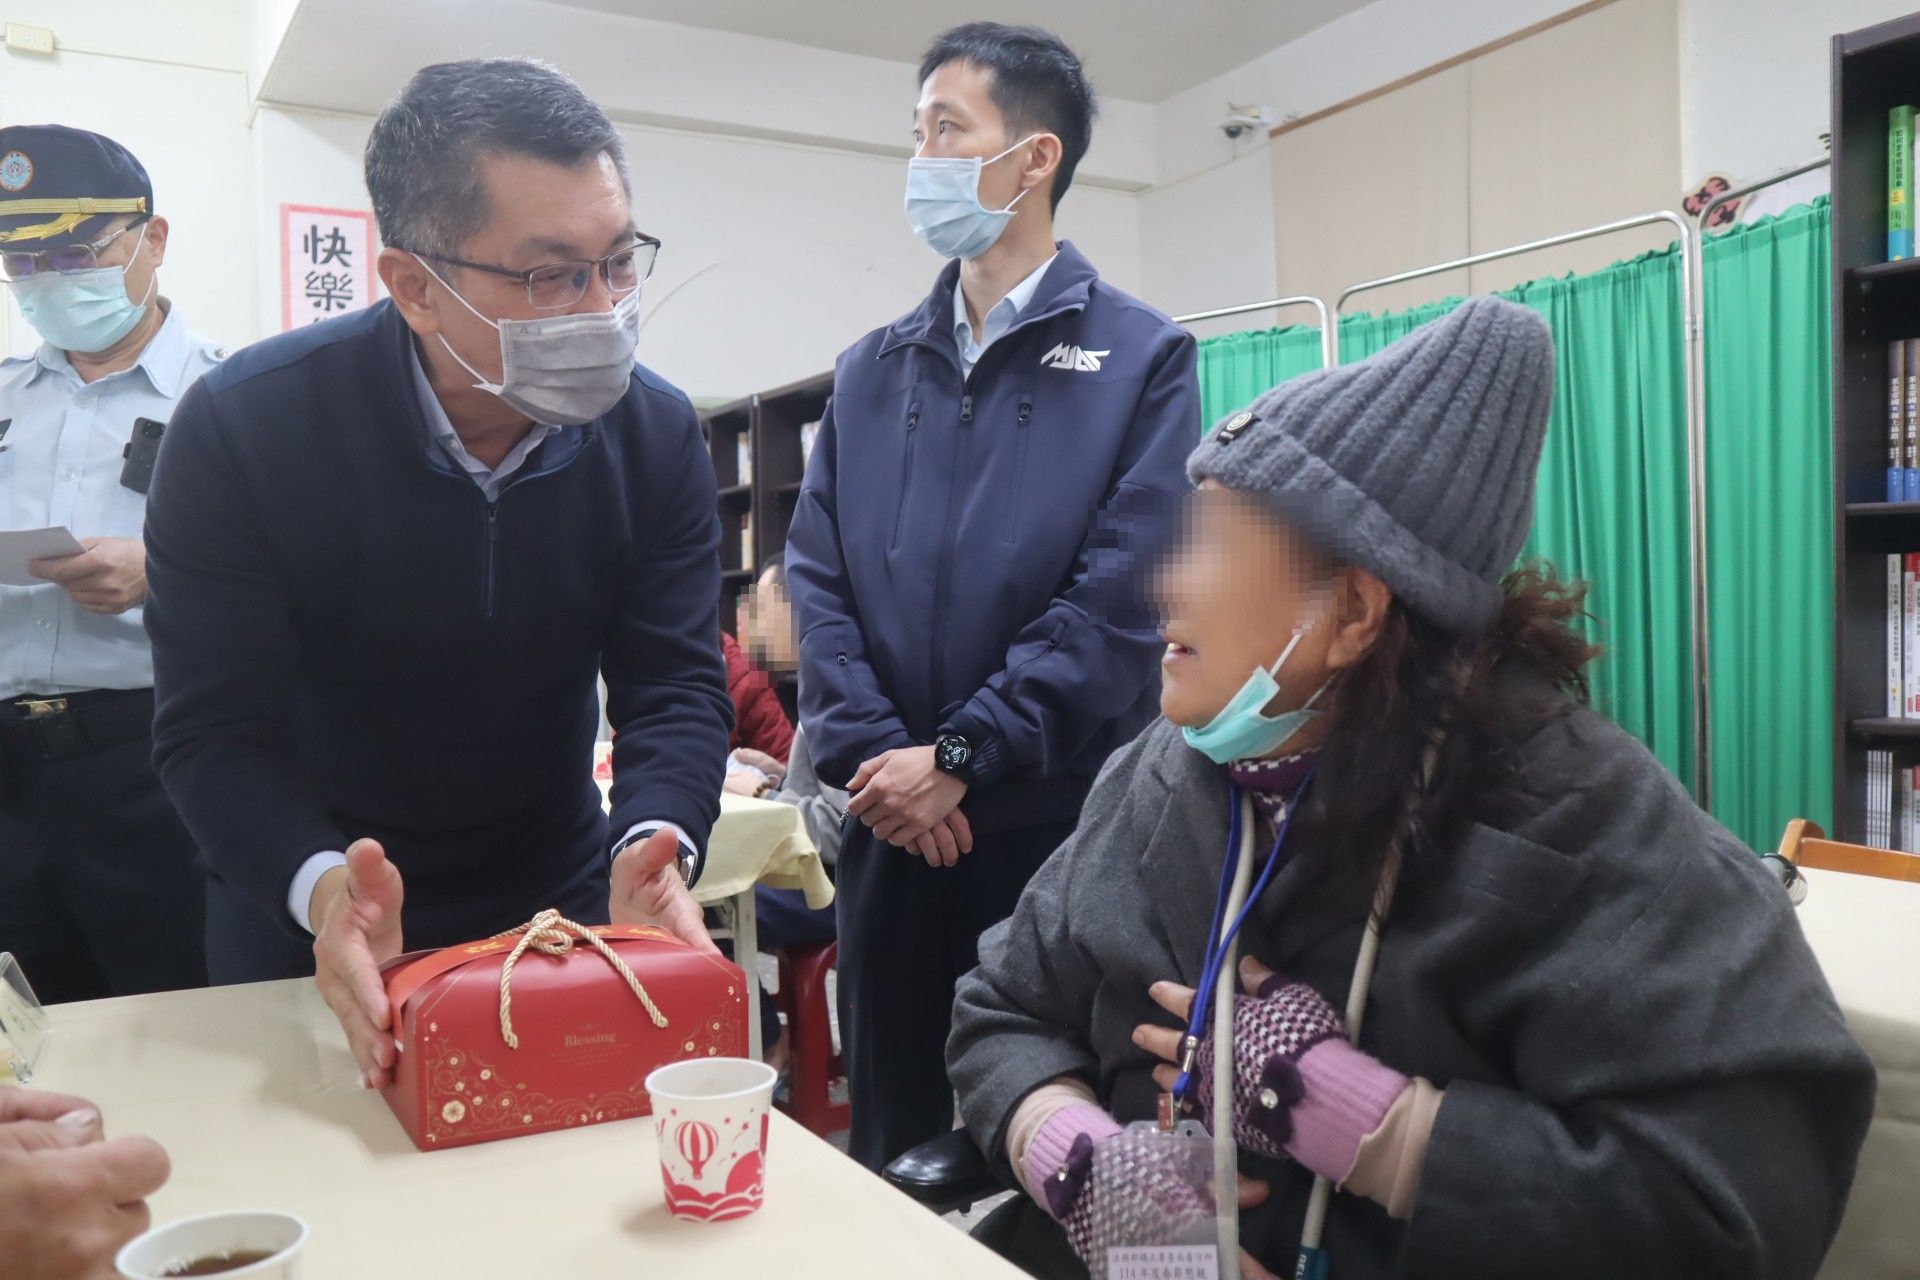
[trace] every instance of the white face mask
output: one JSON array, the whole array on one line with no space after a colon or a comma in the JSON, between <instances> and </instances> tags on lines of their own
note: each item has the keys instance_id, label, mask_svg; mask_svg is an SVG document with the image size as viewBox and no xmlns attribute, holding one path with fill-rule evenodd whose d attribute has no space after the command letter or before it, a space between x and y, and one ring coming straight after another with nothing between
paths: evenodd
<instances>
[{"instance_id":1,"label":"white face mask","mask_svg":"<svg viewBox=\"0 0 1920 1280\"><path fill-rule=\"evenodd\" d=\"M499 383L490 382L448 343L443 333L438 337L450 355L476 380L473 388L491 393L533 421L557 425L579 425L601 417L619 403L630 385L638 336L640 291L638 287L618 300L610 311L565 314L526 320L493 320L478 311L422 259L415 259L475 316L499 332L502 374Z\"/></svg>"}]
</instances>

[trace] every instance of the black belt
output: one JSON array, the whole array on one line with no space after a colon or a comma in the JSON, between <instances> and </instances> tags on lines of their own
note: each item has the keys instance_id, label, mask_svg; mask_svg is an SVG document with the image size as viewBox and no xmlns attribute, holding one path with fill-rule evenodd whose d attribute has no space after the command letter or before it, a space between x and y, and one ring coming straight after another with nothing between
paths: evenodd
<instances>
[{"instance_id":1,"label":"black belt","mask_svg":"<svg viewBox=\"0 0 1920 1280\"><path fill-rule=\"evenodd\" d=\"M43 759L63 758L119 746L151 734L155 700L151 689L129 690L94 690L68 694L20 697L0 702L0 739L35 747Z\"/></svg>"}]
</instances>

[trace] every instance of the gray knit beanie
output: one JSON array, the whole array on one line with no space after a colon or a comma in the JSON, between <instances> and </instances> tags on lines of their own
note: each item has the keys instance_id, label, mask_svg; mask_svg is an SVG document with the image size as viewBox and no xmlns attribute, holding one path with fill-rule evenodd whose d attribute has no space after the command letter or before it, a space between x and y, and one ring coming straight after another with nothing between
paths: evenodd
<instances>
[{"instance_id":1,"label":"gray knit beanie","mask_svg":"<svg viewBox=\"0 0 1920 1280\"><path fill-rule=\"evenodd\" d=\"M1534 310L1497 298L1479 296L1364 361L1310 373L1283 383L1222 423L1188 458L1188 475L1195 484L1206 478L1268 500L1324 551L1374 573L1415 612L1452 633L1472 633L1492 623L1502 604L1501 582L1524 543L1533 515L1535 483L1553 387L1554 353L1550 329Z\"/></svg>"}]
</instances>

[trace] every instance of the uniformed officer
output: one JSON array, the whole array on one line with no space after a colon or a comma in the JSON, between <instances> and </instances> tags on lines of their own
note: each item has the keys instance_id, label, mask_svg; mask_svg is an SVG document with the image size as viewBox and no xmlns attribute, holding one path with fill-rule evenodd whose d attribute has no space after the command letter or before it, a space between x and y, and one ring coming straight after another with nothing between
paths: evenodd
<instances>
[{"instance_id":1,"label":"uniformed officer","mask_svg":"<svg viewBox=\"0 0 1920 1280\"><path fill-rule=\"evenodd\" d=\"M142 164L120 144L88 131L51 125L0 127L0 272L43 343L33 355L0 363L0 530L66 527L86 549L83 554L31 563L43 586L0 586L0 950L14 951L41 1000L50 1002L204 985L204 884L192 842L163 792L151 762L152 661L141 621L146 585L142 524L153 456L176 399L226 353L188 330L182 313L157 291L170 228L153 210L152 185Z\"/></svg>"}]
</instances>

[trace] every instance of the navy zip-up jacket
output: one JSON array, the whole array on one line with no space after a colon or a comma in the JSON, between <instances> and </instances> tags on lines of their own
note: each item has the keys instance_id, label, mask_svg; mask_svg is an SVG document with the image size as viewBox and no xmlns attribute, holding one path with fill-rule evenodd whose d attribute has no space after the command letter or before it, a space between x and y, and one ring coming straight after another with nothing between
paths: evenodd
<instances>
[{"instance_id":1,"label":"navy zip-up jacket","mask_svg":"<svg viewBox=\"0 0 1920 1280\"><path fill-rule=\"evenodd\" d=\"M183 395L165 435L147 509L149 597L145 619L156 661L155 758L165 787L214 872L291 930L285 895L306 857L367 835L379 838L405 879L408 942L436 940L435 903L497 904L501 928L524 920L584 874L606 875L607 824L590 770L599 713L596 674L604 674L616 738L612 830L646 819L676 821L702 848L717 814L731 713L718 641L719 533L711 462L688 399L646 369L636 369L625 397L602 419L550 435L492 501L430 441L408 364L411 330L388 301L361 312L269 339L236 354Z\"/></svg>"},{"instance_id":2,"label":"navy zip-up jacket","mask_svg":"<svg viewBox=\"0 0 1920 1280\"><path fill-rule=\"evenodd\" d=\"M889 749L929 743L942 732L959 733L973 745L975 779L961 808L977 831L1072 818L1102 762L1156 715L1161 653L1145 571L1165 542L1187 487L1183 461L1201 434L1194 339L1162 314L1103 283L1086 258L1064 241L1024 313L963 378L953 331L956 263L950 263L921 307L844 352L796 508L786 551L789 583L801 639L801 719L821 777L843 786L863 761Z\"/></svg>"}]
</instances>

